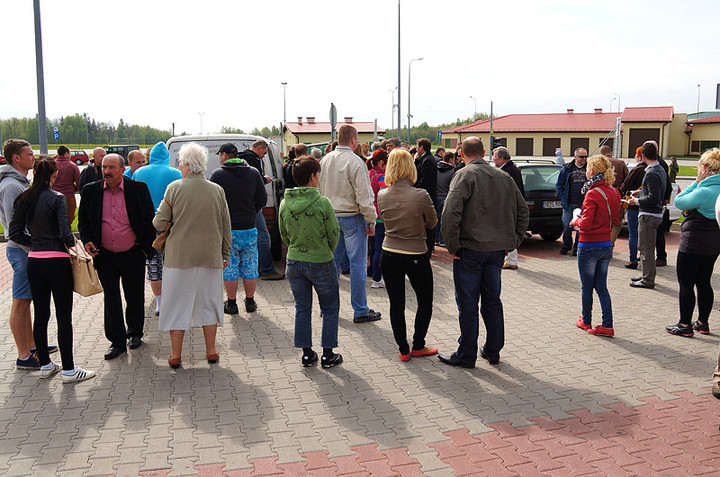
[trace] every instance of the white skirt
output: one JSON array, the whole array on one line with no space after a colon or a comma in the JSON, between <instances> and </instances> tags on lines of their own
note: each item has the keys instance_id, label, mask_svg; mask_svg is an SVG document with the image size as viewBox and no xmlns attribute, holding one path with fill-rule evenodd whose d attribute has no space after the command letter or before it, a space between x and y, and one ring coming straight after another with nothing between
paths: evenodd
<instances>
[{"instance_id":1,"label":"white skirt","mask_svg":"<svg viewBox=\"0 0 720 477\"><path fill-rule=\"evenodd\" d=\"M159 331L182 330L187 330L192 326L223 325L224 316L223 309L223 292L222 269L218 268L197 267L191 268L173 268L165 267L163 271L162 297L158 325Z\"/></svg>"}]
</instances>

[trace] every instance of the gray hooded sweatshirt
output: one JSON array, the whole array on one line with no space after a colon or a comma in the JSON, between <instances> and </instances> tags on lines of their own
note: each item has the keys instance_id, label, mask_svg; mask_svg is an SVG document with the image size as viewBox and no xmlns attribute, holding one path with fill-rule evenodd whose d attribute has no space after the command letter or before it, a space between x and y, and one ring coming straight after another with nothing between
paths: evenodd
<instances>
[{"instance_id":1,"label":"gray hooded sweatshirt","mask_svg":"<svg viewBox=\"0 0 720 477\"><path fill-rule=\"evenodd\" d=\"M12 217L14 202L18 195L19 195L29 187L30 181L17 170L9 164L0 166L0 222L4 230L4 235L7 240L7 247L21 248L29 252L29 248L23 246L9 239L9 227Z\"/></svg>"}]
</instances>

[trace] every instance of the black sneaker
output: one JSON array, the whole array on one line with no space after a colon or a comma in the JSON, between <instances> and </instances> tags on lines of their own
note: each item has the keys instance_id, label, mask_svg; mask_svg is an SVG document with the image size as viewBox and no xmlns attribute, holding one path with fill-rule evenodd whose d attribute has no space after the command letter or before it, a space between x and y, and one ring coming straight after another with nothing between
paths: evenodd
<instances>
[{"instance_id":1,"label":"black sneaker","mask_svg":"<svg viewBox=\"0 0 720 477\"><path fill-rule=\"evenodd\" d=\"M235 315L239 313L238 306L237 308L237 303L231 304L230 304L228 299L224 303L223 310L224 308L224 313L230 315Z\"/></svg>"},{"instance_id":2,"label":"black sneaker","mask_svg":"<svg viewBox=\"0 0 720 477\"><path fill-rule=\"evenodd\" d=\"M687 337L691 337L695 335L691 326L681 326L678 324L674 325L669 325L665 326L665 330L669 333L672 334Z\"/></svg>"},{"instance_id":3,"label":"black sneaker","mask_svg":"<svg viewBox=\"0 0 720 477\"><path fill-rule=\"evenodd\" d=\"M41 369L41 365L32 353L25 359L16 358L16 365L17 369L32 370L36 371Z\"/></svg>"},{"instance_id":4,"label":"black sneaker","mask_svg":"<svg viewBox=\"0 0 720 477\"><path fill-rule=\"evenodd\" d=\"M703 323L699 321L695 321L692 325L693 330L695 330L702 334L710 334L709 326L707 322Z\"/></svg>"},{"instance_id":5,"label":"black sneaker","mask_svg":"<svg viewBox=\"0 0 720 477\"><path fill-rule=\"evenodd\" d=\"M250 313L255 312L257 308L257 304L254 299L255 298L245 298L244 300L246 312Z\"/></svg>"},{"instance_id":6,"label":"black sneaker","mask_svg":"<svg viewBox=\"0 0 720 477\"><path fill-rule=\"evenodd\" d=\"M562 248L561 248L559 253L562 255L566 255L570 250L570 249L564 247Z\"/></svg>"},{"instance_id":7,"label":"black sneaker","mask_svg":"<svg viewBox=\"0 0 720 477\"><path fill-rule=\"evenodd\" d=\"M375 312L374 310L370 309L368 313L365 315L354 317L353 320L354 323L363 323L368 322L377 321L381 319L381 312Z\"/></svg>"},{"instance_id":8,"label":"black sneaker","mask_svg":"<svg viewBox=\"0 0 720 477\"><path fill-rule=\"evenodd\" d=\"M333 355L329 357L323 355L321 359L321 364L322 368L330 368L334 366L342 363L343 361L342 355L338 353L333 353Z\"/></svg>"},{"instance_id":9,"label":"black sneaker","mask_svg":"<svg viewBox=\"0 0 720 477\"><path fill-rule=\"evenodd\" d=\"M309 367L311 366L318 361L318 357L317 353L313 351L312 355L308 356L307 355L303 355L301 360L303 368L304 367Z\"/></svg>"}]
</instances>

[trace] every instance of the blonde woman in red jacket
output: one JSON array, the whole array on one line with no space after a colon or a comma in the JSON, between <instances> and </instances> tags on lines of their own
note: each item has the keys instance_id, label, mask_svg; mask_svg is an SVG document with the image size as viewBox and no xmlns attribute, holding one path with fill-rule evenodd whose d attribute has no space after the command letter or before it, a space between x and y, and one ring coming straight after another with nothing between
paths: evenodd
<instances>
[{"instance_id":1,"label":"blonde woman in red jacket","mask_svg":"<svg viewBox=\"0 0 720 477\"><path fill-rule=\"evenodd\" d=\"M598 154L588 160L586 175L588 179L582 190L584 198L580 215L571 221L570 225L579 228L578 265L581 282L582 300L582 314L575 325L591 334L610 337L614 335L611 299L607 286L607 277L609 264L612 258L611 228L613 224L618 224L621 216L620 197L618 190L613 187L615 177L614 170L607 158ZM602 325L592 326L592 312L593 290L597 291L602 311Z\"/></svg>"}]
</instances>

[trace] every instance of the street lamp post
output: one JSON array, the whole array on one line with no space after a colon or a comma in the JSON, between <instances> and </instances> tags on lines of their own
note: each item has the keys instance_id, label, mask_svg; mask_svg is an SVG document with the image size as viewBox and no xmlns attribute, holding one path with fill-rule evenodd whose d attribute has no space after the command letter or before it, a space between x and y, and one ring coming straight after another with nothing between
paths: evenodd
<instances>
[{"instance_id":1,"label":"street lamp post","mask_svg":"<svg viewBox=\"0 0 720 477\"><path fill-rule=\"evenodd\" d=\"M470 99L473 99L474 103L474 113L473 120L476 121L477 121L477 100L471 94Z\"/></svg>"},{"instance_id":2,"label":"street lamp post","mask_svg":"<svg viewBox=\"0 0 720 477\"><path fill-rule=\"evenodd\" d=\"M203 133L203 114L204 116L205 112L199 112L200 120L200 135L204 134Z\"/></svg>"},{"instance_id":3,"label":"street lamp post","mask_svg":"<svg viewBox=\"0 0 720 477\"><path fill-rule=\"evenodd\" d=\"M35 36L36 66L37 95L38 97L38 128L40 153L48 153L46 117L45 102L44 77L41 26L40 7L40 0L34 0L33 3L34 16Z\"/></svg>"},{"instance_id":4,"label":"street lamp post","mask_svg":"<svg viewBox=\"0 0 720 477\"><path fill-rule=\"evenodd\" d=\"M283 155L285 154L284 145L284 133L286 122L286 88L287 82L282 82L283 90L283 121L281 133L281 151Z\"/></svg>"},{"instance_id":5,"label":"street lamp post","mask_svg":"<svg viewBox=\"0 0 720 477\"><path fill-rule=\"evenodd\" d=\"M397 89L397 87L396 87L391 90L391 98L392 102L391 117L391 130L392 132L395 128L394 124L395 110L397 106L396 102L395 101L395 96L394 94Z\"/></svg>"},{"instance_id":6,"label":"street lamp post","mask_svg":"<svg viewBox=\"0 0 720 477\"><path fill-rule=\"evenodd\" d=\"M410 142L410 136L411 118L412 116L410 112L411 94L410 95L411 90L410 85L411 87L411 66L414 61L420 61L424 59L421 57L413 59L409 62L408 73L408 107L407 120L408 138L408 142Z\"/></svg>"},{"instance_id":7,"label":"street lamp post","mask_svg":"<svg viewBox=\"0 0 720 477\"><path fill-rule=\"evenodd\" d=\"M401 100L400 102L401 94L401 5L400 0L398 0L398 81L397 85L398 97L397 108L398 120L397 131L398 135L398 139L401 139L401 132L402 128L401 119Z\"/></svg>"}]
</instances>

